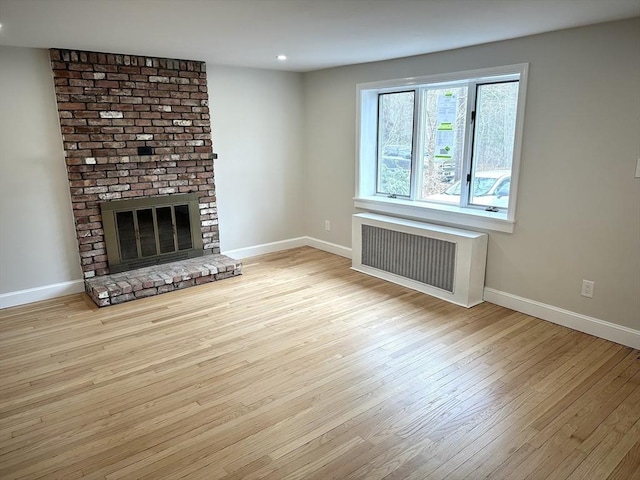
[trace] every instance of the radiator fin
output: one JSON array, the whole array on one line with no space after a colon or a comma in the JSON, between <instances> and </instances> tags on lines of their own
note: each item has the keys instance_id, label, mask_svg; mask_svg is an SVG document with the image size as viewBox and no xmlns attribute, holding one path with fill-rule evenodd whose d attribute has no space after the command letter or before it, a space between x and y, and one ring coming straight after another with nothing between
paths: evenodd
<instances>
[{"instance_id":1,"label":"radiator fin","mask_svg":"<svg viewBox=\"0 0 640 480\"><path fill-rule=\"evenodd\" d=\"M454 287L456 244L452 242L362 224L362 264L374 268L407 278L453 293Z\"/></svg>"}]
</instances>

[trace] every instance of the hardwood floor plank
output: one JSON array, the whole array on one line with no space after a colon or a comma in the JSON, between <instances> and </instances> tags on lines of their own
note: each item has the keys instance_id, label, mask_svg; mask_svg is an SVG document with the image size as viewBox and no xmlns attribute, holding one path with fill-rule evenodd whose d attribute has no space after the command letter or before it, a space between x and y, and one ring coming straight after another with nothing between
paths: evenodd
<instances>
[{"instance_id":1,"label":"hardwood floor plank","mask_svg":"<svg viewBox=\"0 0 640 480\"><path fill-rule=\"evenodd\" d=\"M101 309L80 294L0 311L0 479L179 480L338 479L405 480L482 478L575 480L581 478L637 479L640 466L640 352L488 303L468 309L350 270L350 260L306 247L248 259L242 276Z\"/></svg>"},{"instance_id":2,"label":"hardwood floor plank","mask_svg":"<svg viewBox=\"0 0 640 480\"><path fill-rule=\"evenodd\" d=\"M620 462L618 464L615 469L607 478L607 480L636 480L640 479L640 438L630 449Z\"/></svg>"}]
</instances>

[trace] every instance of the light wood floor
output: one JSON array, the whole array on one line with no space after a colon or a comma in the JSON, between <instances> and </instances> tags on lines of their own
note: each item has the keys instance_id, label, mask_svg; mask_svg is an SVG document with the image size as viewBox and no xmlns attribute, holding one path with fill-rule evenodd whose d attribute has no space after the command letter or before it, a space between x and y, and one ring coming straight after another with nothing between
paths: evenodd
<instances>
[{"instance_id":1,"label":"light wood floor","mask_svg":"<svg viewBox=\"0 0 640 480\"><path fill-rule=\"evenodd\" d=\"M349 270L349 260L305 247L246 261L243 276L99 310L81 295L0 311L0 470L2 479L269 479L535 479L640 479L640 352L487 303L468 310Z\"/></svg>"}]
</instances>

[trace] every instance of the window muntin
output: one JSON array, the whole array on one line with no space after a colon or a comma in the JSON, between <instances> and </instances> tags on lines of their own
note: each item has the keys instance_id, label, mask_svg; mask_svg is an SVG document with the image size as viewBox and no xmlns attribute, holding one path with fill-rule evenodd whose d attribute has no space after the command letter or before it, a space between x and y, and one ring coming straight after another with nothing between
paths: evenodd
<instances>
[{"instance_id":1,"label":"window muntin","mask_svg":"<svg viewBox=\"0 0 640 480\"><path fill-rule=\"evenodd\" d=\"M464 72L370 83L358 85L358 146L355 207L386 213L398 214L439 221L450 219L453 225L483 226L500 231L512 231L514 223L527 75L527 64L516 65ZM409 195L389 199L390 193L378 191L378 113L379 95L399 93L414 90L414 130L412 148ZM510 108L500 121L513 121L508 129L502 128L502 151L511 151L511 163L497 165L498 172L488 170L489 161L479 160L475 166L473 154L481 155L480 147L495 146L495 142L481 140L478 149L474 150L476 100L478 96L480 110L488 112L486 105L491 94L495 95L496 88L511 89L511 97L502 92L502 97L511 98ZM438 144L445 143L436 139L438 96L454 91L457 97L456 122L451 122L452 130L458 129L454 136L451 158L436 158L435 151ZM460 191L456 194L452 188L458 182ZM507 170L505 176L497 175L501 169ZM488 184L495 184L493 188L486 189ZM466 109L464 102L464 92L466 92ZM502 87L489 87L495 83ZM504 141L508 136L512 137L509 142Z\"/></svg>"}]
</instances>

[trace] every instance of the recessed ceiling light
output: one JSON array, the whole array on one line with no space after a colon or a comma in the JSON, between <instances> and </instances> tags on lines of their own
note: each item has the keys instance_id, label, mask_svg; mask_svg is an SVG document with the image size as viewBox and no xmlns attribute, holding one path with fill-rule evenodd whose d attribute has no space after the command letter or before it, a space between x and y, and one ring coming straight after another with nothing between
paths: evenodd
<instances>
[{"instance_id":1,"label":"recessed ceiling light","mask_svg":"<svg viewBox=\"0 0 640 480\"><path fill-rule=\"evenodd\" d=\"M287 56L282 54L276 56L276 59L280 61L284 61L287 60Z\"/></svg>"}]
</instances>

